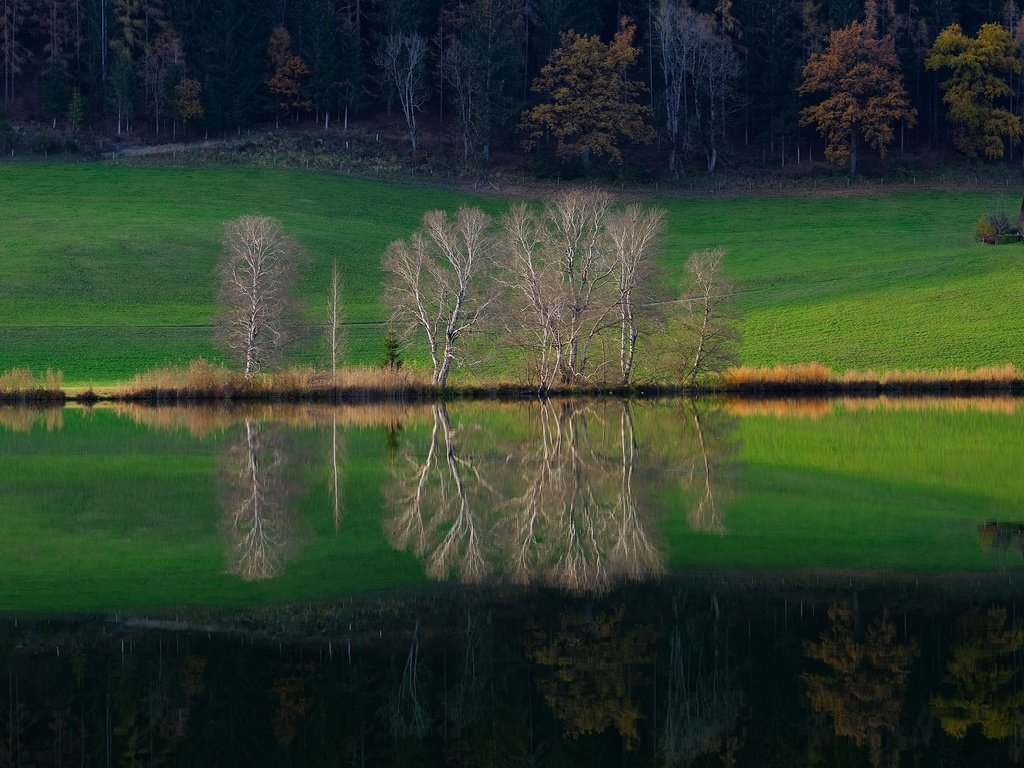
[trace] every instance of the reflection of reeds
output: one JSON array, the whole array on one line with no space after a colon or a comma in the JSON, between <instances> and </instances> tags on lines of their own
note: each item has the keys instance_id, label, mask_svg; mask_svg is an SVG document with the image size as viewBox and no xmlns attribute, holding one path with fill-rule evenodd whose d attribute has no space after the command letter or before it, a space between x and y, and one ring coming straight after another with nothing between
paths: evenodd
<instances>
[{"instance_id":1,"label":"reflection of reeds","mask_svg":"<svg viewBox=\"0 0 1024 768\"><path fill-rule=\"evenodd\" d=\"M739 417L762 416L773 416L777 418L785 418L789 417L817 419L832 413L835 407L836 399L831 398L801 399L770 399L726 398L723 402L726 412L731 416Z\"/></svg>"},{"instance_id":2,"label":"reflection of reeds","mask_svg":"<svg viewBox=\"0 0 1024 768\"><path fill-rule=\"evenodd\" d=\"M841 389L880 390L996 390L1019 389L1024 387L1024 374L1013 365L989 366L975 369L951 368L931 370L890 370L879 374L872 370L862 371L849 370L840 375L823 363L810 363L757 368L744 366L727 369L721 376L719 384L724 391L755 391L767 389Z\"/></svg>"},{"instance_id":3,"label":"reflection of reeds","mask_svg":"<svg viewBox=\"0 0 1024 768\"><path fill-rule=\"evenodd\" d=\"M184 430L196 437L204 437L246 421L271 422L302 428L333 426L364 428L381 427L392 429L425 418L430 407L394 402L337 405L323 404L267 403L252 403L227 407L212 405L153 406L144 404L117 402L108 406L115 412L141 425L155 429Z\"/></svg>"},{"instance_id":4,"label":"reflection of reeds","mask_svg":"<svg viewBox=\"0 0 1024 768\"><path fill-rule=\"evenodd\" d=\"M39 424L49 432L62 429L63 425L63 408L59 407L38 408L28 407L0 407L0 425L10 431L15 432L29 432Z\"/></svg>"},{"instance_id":5,"label":"reflection of reeds","mask_svg":"<svg viewBox=\"0 0 1024 768\"><path fill-rule=\"evenodd\" d=\"M953 413L974 412L1010 415L1015 414L1022 402L1019 398L1007 396L1000 397L888 396L882 395L877 397L803 398L776 398L768 399L728 398L724 400L724 407L730 415L739 417L758 416L771 416L777 418L795 418L818 419L828 416L839 410L871 413L941 411Z\"/></svg>"}]
</instances>

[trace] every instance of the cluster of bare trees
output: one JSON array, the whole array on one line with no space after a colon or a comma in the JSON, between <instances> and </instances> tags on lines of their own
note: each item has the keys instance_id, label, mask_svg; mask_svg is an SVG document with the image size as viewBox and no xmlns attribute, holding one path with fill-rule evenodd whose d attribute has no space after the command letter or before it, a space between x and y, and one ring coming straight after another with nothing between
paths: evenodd
<instances>
[{"instance_id":1,"label":"cluster of bare trees","mask_svg":"<svg viewBox=\"0 0 1024 768\"><path fill-rule=\"evenodd\" d=\"M657 343L674 349L673 373L691 383L731 362L738 338L737 319L731 309L734 291L723 277L723 249L695 252L687 263L689 288L680 299L669 298L655 259L664 227L664 212L637 204L616 205L611 195L600 191L570 191L540 207L514 204L495 227L491 217L477 208L461 208L453 215L436 209L424 215L420 228L407 239L390 243L382 263L388 276L384 298L394 324L426 342L434 386L446 387L453 366L466 351L466 339L477 332L490 338L492 351L508 354L526 366L525 378L543 393L556 386L569 387L597 383L633 384L642 338L650 351ZM299 322L294 290L303 251L271 217L243 216L225 224L220 272L220 308L215 326L224 344L250 377L281 357ZM340 274L334 263L324 318L331 373L335 375L343 339Z\"/></svg>"},{"instance_id":2,"label":"cluster of bare trees","mask_svg":"<svg viewBox=\"0 0 1024 768\"><path fill-rule=\"evenodd\" d=\"M461 208L453 219L440 210L425 214L421 228L408 239L391 243L383 263L389 279L386 301L393 311L393 320L410 334L424 336L433 365L433 384L445 387L452 365L464 349L463 338L474 332L488 333L491 340L500 339L502 352L516 350L529 366L527 377L542 392L554 387L613 381L624 386L633 382L642 336L682 325L691 338L681 345L690 351L683 367L690 381L725 360L738 335L726 309L733 292L722 278L722 249L695 254L688 265L694 288L680 300L668 300L658 274L656 256L664 226L664 212L636 204L617 206L611 195L600 191L570 191L538 208L519 203L507 211L496 228L480 209ZM671 316L673 309L683 312L682 322Z\"/></svg>"},{"instance_id":3,"label":"cluster of bare trees","mask_svg":"<svg viewBox=\"0 0 1024 768\"><path fill-rule=\"evenodd\" d=\"M737 105L735 86L741 71L739 58L728 37L715 31L715 17L699 13L687 3L676 0L661 0L653 14L653 26L659 50L664 87L663 95L666 133L669 144L669 169L677 170L680 153L703 153L709 174L714 171L727 140L728 117Z\"/></svg>"}]
</instances>

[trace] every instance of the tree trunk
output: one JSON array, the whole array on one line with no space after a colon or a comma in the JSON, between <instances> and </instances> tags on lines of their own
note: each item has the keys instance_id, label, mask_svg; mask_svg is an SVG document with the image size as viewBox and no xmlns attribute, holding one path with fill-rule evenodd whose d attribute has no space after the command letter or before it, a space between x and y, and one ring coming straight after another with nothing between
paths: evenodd
<instances>
[{"instance_id":1,"label":"tree trunk","mask_svg":"<svg viewBox=\"0 0 1024 768\"><path fill-rule=\"evenodd\" d=\"M622 386L626 386L630 383L637 338L637 331L631 307L628 303L624 303L622 318L620 360L620 368L622 376L621 381Z\"/></svg>"},{"instance_id":2,"label":"tree trunk","mask_svg":"<svg viewBox=\"0 0 1024 768\"><path fill-rule=\"evenodd\" d=\"M851 176L856 175L857 165L857 152L858 148L857 133L857 128L855 126L851 128L850 143L850 155L849 172Z\"/></svg>"}]
</instances>

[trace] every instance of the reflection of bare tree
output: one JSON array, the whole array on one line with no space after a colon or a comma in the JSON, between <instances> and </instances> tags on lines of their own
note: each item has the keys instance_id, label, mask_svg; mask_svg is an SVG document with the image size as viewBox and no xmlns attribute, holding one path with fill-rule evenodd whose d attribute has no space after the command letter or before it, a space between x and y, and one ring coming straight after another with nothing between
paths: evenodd
<instances>
[{"instance_id":1,"label":"reflection of bare tree","mask_svg":"<svg viewBox=\"0 0 1024 768\"><path fill-rule=\"evenodd\" d=\"M519 530L502 539L512 546L518 558L512 563L513 573L518 580L540 580L571 591L604 591L609 585L608 558L612 536L617 527L612 501L614 466L607 455L602 455L602 440L592 440L590 420L595 416L592 404L575 401L555 404L545 400L540 406L542 426L539 462L528 459L523 464L528 489L523 504L514 501L513 520L520 521Z\"/></svg>"},{"instance_id":2,"label":"reflection of bare tree","mask_svg":"<svg viewBox=\"0 0 1024 768\"><path fill-rule=\"evenodd\" d=\"M538 581L572 591L602 591L617 579L642 579L662 571L661 554L647 531L644 513L633 484L642 470L632 407L628 403L612 404L578 401L542 401L525 407L525 418L516 419L515 439L509 434L495 435L483 422L453 430L445 405L436 405L434 422L424 450L412 454L400 470L392 500L397 510L386 528L393 544L426 559L428 575L442 579L455 569L463 581L477 581L497 570L518 583ZM505 449L501 456L493 449L496 444ZM615 419L607 411L620 411Z\"/></svg>"},{"instance_id":3,"label":"reflection of bare tree","mask_svg":"<svg viewBox=\"0 0 1024 768\"><path fill-rule=\"evenodd\" d=\"M481 620L470 611L467 611L463 631L463 650L460 670L455 670L456 683L449 698L446 694L446 712L449 723L459 730L464 728L480 715L487 705L484 700L488 677L487 668L484 659L484 636L486 629L481 630Z\"/></svg>"},{"instance_id":4,"label":"reflection of bare tree","mask_svg":"<svg viewBox=\"0 0 1024 768\"><path fill-rule=\"evenodd\" d=\"M638 447L632 409L628 402L622 402L621 422L622 469L617 511L618 524L616 540L611 550L609 569L616 577L639 581L663 570L660 552L648 534L642 522L639 507L633 489L634 472L638 459Z\"/></svg>"},{"instance_id":5,"label":"reflection of bare tree","mask_svg":"<svg viewBox=\"0 0 1024 768\"><path fill-rule=\"evenodd\" d=\"M341 518L341 506L339 460L338 435L338 427L337 416L335 415L332 420L331 431L331 487L332 497L333 519L335 531L337 532L340 526Z\"/></svg>"},{"instance_id":6,"label":"reflection of bare tree","mask_svg":"<svg viewBox=\"0 0 1024 768\"><path fill-rule=\"evenodd\" d=\"M693 530L722 534L728 532L723 520L731 490L728 468L733 449L729 434L732 421L719 410L710 410L696 400L689 404L690 420L693 427L693 458L686 483L693 489L696 499L687 516Z\"/></svg>"},{"instance_id":7,"label":"reflection of bare tree","mask_svg":"<svg viewBox=\"0 0 1024 768\"><path fill-rule=\"evenodd\" d=\"M290 467L289 455L274 427L247 419L240 437L233 441L226 455L222 473L222 504L225 514L225 528L230 550L229 554L230 570L248 581L272 578L280 572L284 561L297 546L296 522L293 502L298 490L295 471Z\"/></svg>"},{"instance_id":8,"label":"reflection of bare tree","mask_svg":"<svg viewBox=\"0 0 1024 768\"><path fill-rule=\"evenodd\" d=\"M427 557L427 573L434 578L442 579L456 569L462 581L475 582L485 577L489 569L484 553L483 526L474 507L474 498L482 494L489 495L493 491L472 459L460 454L456 443L457 433L452 427L446 404L438 403L433 406L433 421L425 459L419 462L410 457L411 471L398 478L394 501L399 513L387 524L389 537L396 548L410 550L419 557Z\"/></svg>"},{"instance_id":9,"label":"reflection of bare tree","mask_svg":"<svg viewBox=\"0 0 1024 768\"><path fill-rule=\"evenodd\" d=\"M425 699L423 684L424 666L419 653L419 624L416 623L400 681L391 694L383 708L383 713L388 721L392 735L397 738L415 737L420 738L426 735L429 729L428 705Z\"/></svg>"},{"instance_id":10,"label":"reflection of bare tree","mask_svg":"<svg viewBox=\"0 0 1024 768\"><path fill-rule=\"evenodd\" d=\"M735 733L742 711L744 698L736 683L735 675L730 665L730 652L727 633L720 638L717 617L713 633L688 622L684 628L677 623L670 638L670 655L663 742L665 760L667 765L689 765L702 755L718 752L722 753L723 764L731 764L726 758L738 748L740 740ZM703 640L709 636L712 640L710 649Z\"/></svg>"}]
</instances>

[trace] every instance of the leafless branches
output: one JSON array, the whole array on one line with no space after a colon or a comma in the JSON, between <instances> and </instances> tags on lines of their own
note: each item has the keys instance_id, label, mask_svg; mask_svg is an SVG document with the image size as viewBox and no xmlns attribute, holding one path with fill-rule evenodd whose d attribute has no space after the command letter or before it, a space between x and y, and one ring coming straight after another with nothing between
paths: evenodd
<instances>
[{"instance_id":1,"label":"leafless branches","mask_svg":"<svg viewBox=\"0 0 1024 768\"><path fill-rule=\"evenodd\" d=\"M416 151L418 144L418 134L416 117L427 97L427 91L424 84L424 77L427 48L427 40L417 33L397 33L388 35L382 48L374 59L374 63L380 68L384 84L393 87L397 92L410 135L412 149Z\"/></svg>"},{"instance_id":2,"label":"leafless branches","mask_svg":"<svg viewBox=\"0 0 1024 768\"><path fill-rule=\"evenodd\" d=\"M678 148L704 152L708 173L714 171L725 140L726 117L735 104L734 86L739 73L739 60L728 39L716 33L713 18L699 13L680 0L661 0L654 14L653 23L659 50L665 87L664 94L667 133L670 145L669 168L674 171L678 165Z\"/></svg>"},{"instance_id":3,"label":"leafless branches","mask_svg":"<svg viewBox=\"0 0 1024 768\"><path fill-rule=\"evenodd\" d=\"M521 440L498 440L490 430L465 426L453 430L445 405L436 405L434 423L426 446L409 447L409 461L395 474L392 517L386 528L391 543L424 559L428 575L440 580L455 572L463 583L503 577L516 582L546 584L570 591L601 592L620 579L639 580L662 571L661 552L646 530L647 524L633 490L634 470L640 455L629 404L623 404L618 418L604 418L619 405L606 409L595 404L543 401L523 412L522 425L528 434Z\"/></svg>"},{"instance_id":4,"label":"leafless branches","mask_svg":"<svg viewBox=\"0 0 1024 768\"><path fill-rule=\"evenodd\" d=\"M618 305L621 321L620 368L622 386L629 384L632 374L638 336L638 328L634 300L638 292L649 291L654 251L657 239L663 228L663 213L659 210L647 210L634 203L612 217L608 229L618 264L618 281L617 285Z\"/></svg>"},{"instance_id":5,"label":"leafless branches","mask_svg":"<svg viewBox=\"0 0 1024 768\"><path fill-rule=\"evenodd\" d=\"M433 365L432 384L445 387L460 338L471 332L492 298L479 291L480 273L486 266L490 254L489 217L477 208L460 208L453 221L444 211L431 211L423 217L421 228L408 240L392 242L385 256L384 269L391 277L385 299L391 307L395 323L410 329L418 329L425 334Z\"/></svg>"},{"instance_id":6,"label":"leafless branches","mask_svg":"<svg viewBox=\"0 0 1024 768\"><path fill-rule=\"evenodd\" d=\"M247 581L268 579L278 575L285 559L295 546L297 538L292 503L297 492L293 474L288 466L288 454L280 445L277 437L264 426L251 419L246 419L241 437L230 448L224 460L221 499L225 515L225 528L230 547L228 570Z\"/></svg>"},{"instance_id":7,"label":"leafless branches","mask_svg":"<svg viewBox=\"0 0 1024 768\"><path fill-rule=\"evenodd\" d=\"M737 361L736 350L740 337L733 301L735 289L724 276L722 266L725 250L720 248L695 252L686 262L692 285L682 300L687 309L685 324L687 331L684 377L693 385L703 373L719 371Z\"/></svg>"},{"instance_id":8,"label":"leafless branches","mask_svg":"<svg viewBox=\"0 0 1024 768\"><path fill-rule=\"evenodd\" d=\"M486 117L482 112L480 103L484 96L484 83L482 79L482 64L473 53L472 48L455 39L445 48L441 64L441 72L443 79L451 86L457 114L464 163L468 162L473 148L481 132L481 123Z\"/></svg>"},{"instance_id":9,"label":"leafless branches","mask_svg":"<svg viewBox=\"0 0 1024 768\"><path fill-rule=\"evenodd\" d=\"M443 579L452 571L457 571L462 582L478 582L488 574L489 567L485 558L484 530L479 517L481 510L473 508L482 501L484 509L491 509L489 498L493 491L471 458L462 454L457 448L457 433L452 427L445 404L439 403L433 407L434 418L425 457L419 461L413 459L406 465L408 469L396 477L394 502L395 514L387 526L388 536L396 548L408 550L427 560L427 574L434 578Z\"/></svg>"},{"instance_id":10,"label":"leafless branches","mask_svg":"<svg viewBox=\"0 0 1024 768\"><path fill-rule=\"evenodd\" d=\"M297 261L301 254L300 246L283 234L279 223L270 217L244 216L226 223L223 238L224 253L220 267L220 308L216 322L218 335L230 351L242 359L246 376L258 372L282 353L288 336L290 320L295 307L292 292L297 276Z\"/></svg>"},{"instance_id":11,"label":"leafless branches","mask_svg":"<svg viewBox=\"0 0 1024 768\"><path fill-rule=\"evenodd\" d=\"M342 335L341 294L341 287L338 266L336 260L332 268L332 276L327 307L328 339L330 350L330 360L332 377L336 377L339 356L344 339Z\"/></svg>"},{"instance_id":12,"label":"leafless branches","mask_svg":"<svg viewBox=\"0 0 1024 768\"><path fill-rule=\"evenodd\" d=\"M424 665L419 655L419 627L417 623L414 629L400 682L396 687L383 708L383 714L387 717L392 735L396 738L421 738L427 734L430 726L428 708L422 679L424 671Z\"/></svg>"},{"instance_id":13,"label":"leafless branches","mask_svg":"<svg viewBox=\"0 0 1024 768\"><path fill-rule=\"evenodd\" d=\"M621 325L620 375L622 383L628 383L632 374L637 335L635 294L645 286L662 214L633 205L616 212L609 195L595 191L572 191L549 203L540 215L521 205L512 208L503 220L502 237L506 270L503 280L509 289L508 329L528 340L535 357L535 372L542 392L555 383L576 384L590 380L614 363L597 349L612 345L604 336L617 324Z\"/></svg>"}]
</instances>

